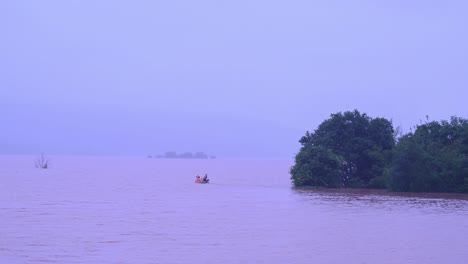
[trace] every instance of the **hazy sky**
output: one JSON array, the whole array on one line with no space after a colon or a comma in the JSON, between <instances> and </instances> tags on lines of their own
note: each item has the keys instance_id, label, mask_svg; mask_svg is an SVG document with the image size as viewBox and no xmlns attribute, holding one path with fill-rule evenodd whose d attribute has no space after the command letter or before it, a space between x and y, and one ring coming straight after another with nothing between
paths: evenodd
<instances>
[{"instance_id":1,"label":"hazy sky","mask_svg":"<svg viewBox=\"0 0 468 264\"><path fill-rule=\"evenodd\" d=\"M238 0L234 1L208 0L189 1L45 0L38 1L0 0L0 154L36 154L42 152L53 154L145 155L170 151L202 151L222 157L293 157L299 147L298 140L306 130L312 130L332 113L356 109L375 117L393 118L393 123L407 131L427 115L433 120L448 119L453 115L468 118L468 1L395 0L389 1Z\"/></svg>"}]
</instances>

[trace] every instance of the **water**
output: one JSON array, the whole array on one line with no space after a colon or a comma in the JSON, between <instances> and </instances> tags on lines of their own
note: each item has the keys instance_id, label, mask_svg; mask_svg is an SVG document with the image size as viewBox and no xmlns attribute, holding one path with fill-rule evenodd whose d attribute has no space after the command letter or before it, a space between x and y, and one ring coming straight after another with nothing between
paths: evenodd
<instances>
[{"instance_id":1,"label":"water","mask_svg":"<svg viewBox=\"0 0 468 264\"><path fill-rule=\"evenodd\" d=\"M163 160L139 158L107 158L53 157L50 170L33 169L34 157L0 157L0 263L270 263L468 263L468 197L464 195L405 195L363 191L315 191L295 190L290 187L288 171L293 162L278 160ZM203 185L194 183L194 175L208 173L212 183Z\"/></svg>"}]
</instances>

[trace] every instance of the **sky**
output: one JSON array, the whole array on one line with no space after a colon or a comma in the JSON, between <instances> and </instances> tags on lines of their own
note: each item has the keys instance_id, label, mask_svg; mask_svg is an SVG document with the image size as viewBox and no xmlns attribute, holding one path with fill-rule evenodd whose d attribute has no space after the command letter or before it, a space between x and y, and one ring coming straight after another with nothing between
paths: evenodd
<instances>
[{"instance_id":1,"label":"sky","mask_svg":"<svg viewBox=\"0 0 468 264\"><path fill-rule=\"evenodd\" d=\"M333 113L357 109L371 116L388 118L405 132L428 116L432 120L448 119L452 116L468 118L468 1L399 0L389 1L238 0L234 1L210 0L186 1L58 0L0 1L0 154L101 155L142 155L163 153L167 151L188 152L202 151L218 157L237 158L292 158L300 150L298 140L307 130L312 131Z\"/></svg>"}]
</instances>

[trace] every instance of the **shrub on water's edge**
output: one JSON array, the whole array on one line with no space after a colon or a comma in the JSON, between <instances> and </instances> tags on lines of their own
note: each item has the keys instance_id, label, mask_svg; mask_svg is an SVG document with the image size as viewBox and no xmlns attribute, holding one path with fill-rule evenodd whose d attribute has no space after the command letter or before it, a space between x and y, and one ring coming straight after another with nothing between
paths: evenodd
<instances>
[{"instance_id":1,"label":"shrub on water's edge","mask_svg":"<svg viewBox=\"0 0 468 264\"><path fill-rule=\"evenodd\" d=\"M332 114L330 118L321 123L313 133L308 132L299 140L301 147L295 158L295 162L290 171L292 184L296 187L312 186L326 188L374 188L400 192L455 192L468 193L468 120L452 116L451 121L429 122L415 126L413 131L405 135L401 135L395 132L390 121L383 118L371 118L356 111Z\"/></svg>"}]
</instances>

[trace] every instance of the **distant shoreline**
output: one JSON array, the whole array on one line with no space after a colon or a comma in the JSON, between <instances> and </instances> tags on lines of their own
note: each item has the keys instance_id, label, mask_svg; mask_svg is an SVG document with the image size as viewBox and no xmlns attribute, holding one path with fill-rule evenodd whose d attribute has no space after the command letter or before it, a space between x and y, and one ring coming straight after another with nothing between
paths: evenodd
<instances>
[{"instance_id":1,"label":"distant shoreline","mask_svg":"<svg viewBox=\"0 0 468 264\"><path fill-rule=\"evenodd\" d=\"M159 154L153 155L149 154L148 153L147 158L168 159L216 159L216 155L209 155L203 152L194 152L196 153L188 152L180 153L180 154L174 151L168 151L163 154Z\"/></svg>"}]
</instances>

